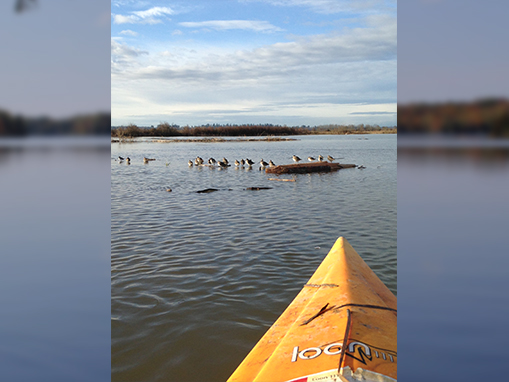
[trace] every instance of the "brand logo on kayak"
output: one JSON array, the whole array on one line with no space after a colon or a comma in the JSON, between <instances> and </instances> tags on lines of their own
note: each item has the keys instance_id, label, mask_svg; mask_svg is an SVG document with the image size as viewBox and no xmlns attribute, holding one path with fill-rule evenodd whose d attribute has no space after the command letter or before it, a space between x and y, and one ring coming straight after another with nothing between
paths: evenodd
<instances>
[{"instance_id":1,"label":"brand logo on kayak","mask_svg":"<svg viewBox=\"0 0 509 382\"><path fill-rule=\"evenodd\" d=\"M366 364L366 360L372 361L374 351L376 358L382 358L391 362L394 362L394 357L395 355L376 350L372 350L368 345L357 341L349 343L345 354L355 359L364 364ZM342 343L338 343L328 344L325 348L317 347L311 347L303 350L299 350L299 346L294 347L292 354L291 362L295 362L299 359L306 360L314 359L322 354L329 355L338 355L341 353Z\"/></svg>"}]
</instances>

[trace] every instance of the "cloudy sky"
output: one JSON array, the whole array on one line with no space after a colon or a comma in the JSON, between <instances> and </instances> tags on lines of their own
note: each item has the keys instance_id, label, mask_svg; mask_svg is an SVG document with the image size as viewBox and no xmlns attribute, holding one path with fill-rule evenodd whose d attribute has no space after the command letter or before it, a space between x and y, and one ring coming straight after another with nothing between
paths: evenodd
<instances>
[{"instance_id":1,"label":"cloudy sky","mask_svg":"<svg viewBox=\"0 0 509 382\"><path fill-rule=\"evenodd\" d=\"M111 76L112 124L156 125L164 121L181 125L198 125L208 123L268 123L294 125L317 125L327 123L367 123L391 126L396 124L397 52L396 0L199 0L173 1L113 0L111 6Z\"/></svg>"}]
</instances>

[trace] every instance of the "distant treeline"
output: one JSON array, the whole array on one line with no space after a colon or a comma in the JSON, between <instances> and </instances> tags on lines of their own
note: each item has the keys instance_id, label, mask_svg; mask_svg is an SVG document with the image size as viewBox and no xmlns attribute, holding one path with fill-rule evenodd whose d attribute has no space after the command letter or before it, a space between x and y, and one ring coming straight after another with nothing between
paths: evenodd
<instances>
[{"instance_id":1,"label":"distant treeline","mask_svg":"<svg viewBox=\"0 0 509 382\"><path fill-rule=\"evenodd\" d=\"M344 125L330 124L328 125L322 125L312 128L312 132L318 134L362 134L371 133L388 134L392 134L397 133L397 127L381 127L378 125L367 125L363 124L355 125Z\"/></svg>"},{"instance_id":2,"label":"distant treeline","mask_svg":"<svg viewBox=\"0 0 509 382\"><path fill-rule=\"evenodd\" d=\"M32 118L27 118L19 116L14 116L5 111L0 111L0 136L5 135L15 136L32 135L105 135L110 133L111 127L111 115L108 113L99 113L87 115L82 115L64 119L54 119L46 117Z\"/></svg>"},{"instance_id":3,"label":"distant treeline","mask_svg":"<svg viewBox=\"0 0 509 382\"><path fill-rule=\"evenodd\" d=\"M111 136L120 139L126 139L144 136L164 137L181 136L195 136L199 137L214 136L274 136L320 134L341 134L350 133L354 134L374 132L382 132L395 133L397 128L382 128L377 125L373 126L369 125L350 125L346 126L340 125L324 125L312 127L308 126L295 126L291 127L278 125L266 124L245 124L241 125L231 124L217 124L197 126L192 127L188 126L181 127L181 126L164 122L155 127L140 127L134 124L130 124L125 126L112 127Z\"/></svg>"},{"instance_id":4,"label":"distant treeline","mask_svg":"<svg viewBox=\"0 0 509 382\"><path fill-rule=\"evenodd\" d=\"M431 133L454 134L478 134L487 135L495 137L509 137L509 101L502 99L488 99L469 103L452 103L426 104L418 104L398 106L398 129L400 133L423 133L427 134Z\"/></svg>"}]
</instances>

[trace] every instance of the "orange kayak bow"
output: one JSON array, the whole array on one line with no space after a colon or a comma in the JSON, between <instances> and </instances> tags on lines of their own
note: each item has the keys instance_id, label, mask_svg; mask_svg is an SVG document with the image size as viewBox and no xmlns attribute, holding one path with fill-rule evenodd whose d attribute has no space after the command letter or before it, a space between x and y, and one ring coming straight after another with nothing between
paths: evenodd
<instances>
[{"instance_id":1,"label":"orange kayak bow","mask_svg":"<svg viewBox=\"0 0 509 382\"><path fill-rule=\"evenodd\" d=\"M388 382L397 381L397 299L344 238L340 237L316 271L294 300L256 345L228 380L228 382L258 382L367 381Z\"/></svg>"}]
</instances>

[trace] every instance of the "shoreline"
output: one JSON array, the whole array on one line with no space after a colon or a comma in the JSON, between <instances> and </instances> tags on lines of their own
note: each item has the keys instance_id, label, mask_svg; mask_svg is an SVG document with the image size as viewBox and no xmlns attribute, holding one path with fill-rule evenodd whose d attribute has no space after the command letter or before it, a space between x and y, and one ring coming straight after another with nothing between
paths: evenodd
<instances>
[{"instance_id":1,"label":"shoreline","mask_svg":"<svg viewBox=\"0 0 509 382\"><path fill-rule=\"evenodd\" d=\"M143 142L162 143L194 143L198 142L209 143L236 142L269 142L292 141L298 141L298 138L288 138L269 136L271 137L257 138L252 138L235 136L229 137L207 137L185 138L169 138L159 137L157 138L149 136L142 136L138 137L129 137L121 138L111 137L111 143L135 143L142 142L136 139L143 138L151 139ZM397 130L393 131L384 132L380 131L358 132L348 132L343 134L339 133L322 133L306 134L302 136L325 135L354 135L377 134L377 135L384 134L397 134Z\"/></svg>"},{"instance_id":2,"label":"shoreline","mask_svg":"<svg viewBox=\"0 0 509 382\"><path fill-rule=\"evenodd\" d=\"M134 138L112 138L110 143L137 143L141 142L148 143L194 143L198 142L207 143L239 142L268 142L291 141L297 141L300 139L292 138L269 137L263 138L232 138L230 139L217 137L211 138L186 138L180 139L170 138L166 139L162 138L156 138L145 141L136 140L136 138L153 138L151 137L138 137Z\"/></svg>"}]
</instances>

